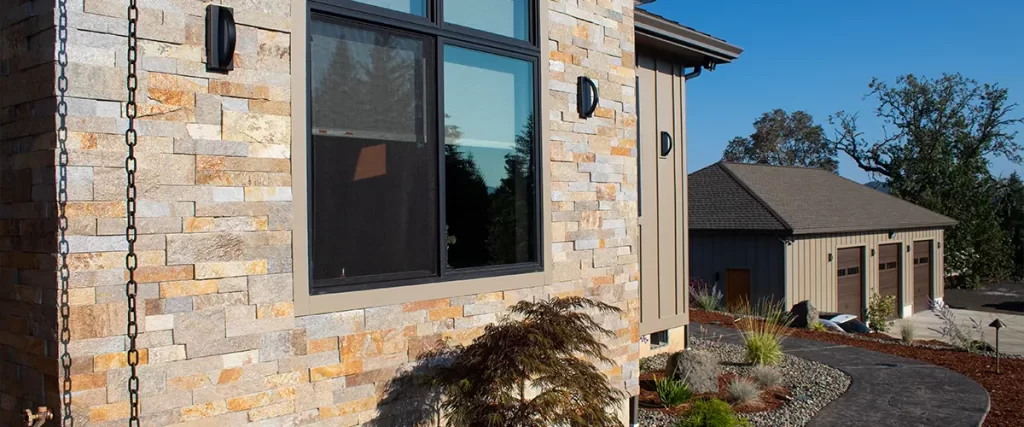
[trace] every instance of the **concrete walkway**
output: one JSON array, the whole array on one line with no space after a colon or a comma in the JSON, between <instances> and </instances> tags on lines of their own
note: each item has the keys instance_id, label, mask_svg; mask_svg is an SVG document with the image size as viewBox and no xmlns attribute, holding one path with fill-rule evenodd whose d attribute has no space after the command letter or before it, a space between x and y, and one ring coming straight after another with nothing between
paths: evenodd
<instances>
[{"instance_id":1,"label":"concrete walkway","mask_svg":"<svg viewBox=\"0 0 1024 427\"><path fill-rule=\"evenodd\" d=\"M808 425L814 427L856 426L941 426L945 427L980 426L989 409L989 397L984 388L969 378L945 368L918 361L856 347L788 337L783 343L784 351L788 354L832 366L850 375L851 383L847 392L824 408ZM694 338L720 339L724 342L743 345L739 330L719 326L691 323L689 330Z\"/></svg>"},{"instance_id":2,"label":"concrete walkway","mask_svg":"<svg viewBox=\"0 0 1024 427\"><path fill-rule=\"evenodd\" d=\"M965 329L969 329L970 318L977 320L984 328L984 340L994 346L995 342L995 330L987 326L998 317L1006 326L1000 333L1000 349L1001 353L1024 355L1024 315L1017 315L1002 313L985 312L972 310L952 309L958 324L962 325ZM945 341L938 332L942 327L942 321L930 311L924 311L914 315L909 319L915 326L915 340L928 340L932 339ZM900 337L900 324L898 319L888 334L895 337Z\"/></svg>"}]
</instances>

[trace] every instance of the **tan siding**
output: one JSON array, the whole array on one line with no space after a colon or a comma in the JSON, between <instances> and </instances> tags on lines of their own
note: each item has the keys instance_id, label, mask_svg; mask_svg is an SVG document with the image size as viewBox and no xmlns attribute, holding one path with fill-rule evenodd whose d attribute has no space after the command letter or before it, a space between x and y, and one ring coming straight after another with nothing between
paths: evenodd
<instances>
[{"instance_id":1,"label":"tan siding","mask_svg":"<svg viewBox=\"0 0 1024 427\"><path fill-rule=\"evenodd\" d=\"M782 255L783 243L777 236L763 235L698 235L690 235L690 249L689 260L691 277L702 279L711 284L715 284L724 292L726 269L746 269L751 271L751 289L750 298L755 301L765 298L783 299L785 295L783 285L783 260ZM716 284L715 277L717 272L719 278Z\"/></svg>"},{"instance_id":2,"label":"tan siding","mask_svg":"<svg viewBox=\"0 0 1024 427\"><path fill-rule=\"evenodd\" d=\"M866 259L864 273L867 288L866 301L878 290L878 246L884 244L903 243L899 254L903 267L900 286L903 297L903 306L909 306L912 300L913 284L913 274L911 254L906 251L906 247L916 241L932 240L935 261L933 265L933 292L941 299L943 278L943 247L939 249L935 243L943 241L943 229L897 232L892 239L887 233L851 234L834 234L821 236L798 237L786 249L787 255L785 271L787 279L786 287L789 304L809 300L822 311L832 311L836 309L837 299L835 258L839 248L864 247ZM828 254L833 254L833 261L828 260Z\"/></svg>"}]
</instances>

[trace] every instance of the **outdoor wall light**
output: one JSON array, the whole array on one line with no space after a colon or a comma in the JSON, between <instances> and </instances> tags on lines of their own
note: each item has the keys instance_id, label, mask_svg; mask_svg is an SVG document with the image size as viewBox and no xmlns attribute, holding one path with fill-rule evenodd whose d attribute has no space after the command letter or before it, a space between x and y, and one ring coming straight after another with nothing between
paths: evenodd
<instances>
[{"instance_id":1,"label":"outdoor wall light","mask_svg":"<svg viewBox=\"0 0 1024 427\"><path fill-rule=\"evenodd\" d=\"M942 246L942 242L937 242L937 248L941 248Z\"/></svg>"},{"instance_id":2,"label":"outdoor wall light","mask_svg":"<svg viewBox=\"0 0 1024 427\"><path fill-rule=\"evenodd\" d=\"M909 254L912 250L912 246L908 244L906 247L906 250Z\"/></svg>"},{"instance_id":3,"label":"outdoor wall light","mask_svg":"<svg viewBox=\"0 0 1024 427\"><path fill-rule=\"evenodd\" d=\"M872 258L873 257L875 256L875 250L876 249L872 248L870 253Z\"/></svg>"},{"instance_id":4,"label":"outdoor wall light","mask_svg":"<svg viewBox=\"0 0 1024 427\"><path fill-rule=\"evenodd\" d=\"M232 8L212 4L207 6L206 13L206 37L207 71L227 72L233 69L233 59L236 43L236 29Z\"/></svg>"},{"instance_id":5,"label":"outdoor wall light","mask_svg":"<svg viewBox=\"0 0 1024 427\"><path fill-rule=\"evenodd\" d=\"M830 253L828 255L828 262L832 262L833 260L833 255L834 254Z\"/></svg>"},{"instance_id":6,"label":"outdoor wall light","mask_svg":"<svg viewBox=\"0 0 1024 427\"><path fill-rule=\"evenodd\" d=\"M577 109L580 117L585 119L593 116L598 105L599 99L599 94L597 86L591 78L584 76L579 76L577 83Z\"/></svg>"},{"instance_id":7,"label":"outdoor wall light","mask_svg":"<svg viewBox=\"0 0 1024 427\"><path fill-rule=\"evenodd\" d=\"M890 231L888 235L890 239L894 238L896 234L894 231Z\"/></svg>"}]
</instances>

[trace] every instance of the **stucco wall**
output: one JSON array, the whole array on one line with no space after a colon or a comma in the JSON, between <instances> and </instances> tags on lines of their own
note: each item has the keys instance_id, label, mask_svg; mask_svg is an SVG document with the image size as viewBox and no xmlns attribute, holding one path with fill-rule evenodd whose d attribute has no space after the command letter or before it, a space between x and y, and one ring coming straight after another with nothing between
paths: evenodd
<instances>
[{"instance_id":1,"label":"stucco wall","mask_svg":"<svg viewBox=\"0 0 1024 427\"><path fill-rule=\"evenodd\" d=\"M617 335L607 342L613 364L601 367L614 383L634 394L638 391L638 268L634 245L637 231L636 208L633 0L548 1L547 16L548 88L542 117L548 117L545 146L549 156L551 218L545 225L552 241L545 286L500 292L476 294L296 317L293 284L293 243L292 215L304 195L293 192L291 126L306 126L292 117L292 60L292 32L299 17L287 0L223 0L218 3L234 8L239 32L235 70L227 74L207 73L203 64L203 2L173 0L140 3L140 111L138 152L140 324L142 425L359 425L378 418L378 405L391 378L439 339L468 343L515 301L558 295L584 295L620 306L627 314L599 319ZM70 158L74 189L70 204L72 381L75 425L123 425L128 414L124 279L124 133L126 1L122 0L70 0ZM597 80L603 97L595 118L582 122L575 113L575 79L583 73ZM54 288L52 273L39 286ZM47 387L58 387L57 377L46 377Z\"/></svg>"},{"instance_id":2,"label":"stucco wall","mask_svg":"<svg viewBox=\"0 0 1024 427\"><path fill-rule=\"evenodd\" d=\"M848 234L836 234L821 236L798 237L785 248L786 254L785 272L787 281L786 288L789 305L805 300L810 300L820 311L836 311L837 303L837 279L836 262L837 250L841 248L864 247L866 260L865 277L868 292L865 296L865 305L872 294L878 292L878 245L894 243L903 243L901 253L903 269L901 286L904 294L904 307L911 305L913 300L913 264L912 253L906 252L906 247L916 241L933 240L933 292L938 299L943 295L944 244L941 248L935 244L943 241L943 229L896 232L892 239L888 233ZM833 261L828 260L829 253L833 255ZM875 255L871 254L871 249L875 249Z\"/></svg>"},{"instance_id":3,"label":"stucco wall","mask_svg":"<svg viewBox=\"0 0 1024 427\"><path fill-rule=\"evenodd\" d=\"M785 298L783 267L783 243L780 236L745 233L723 233L690 231L690 261L691 277L701 279L712 285L717 285L720 291L725 292L726 270L731 269L743 269L750 270L750 301L755 303L763 299L781 300Z\"/></svg>"}]
</instances>

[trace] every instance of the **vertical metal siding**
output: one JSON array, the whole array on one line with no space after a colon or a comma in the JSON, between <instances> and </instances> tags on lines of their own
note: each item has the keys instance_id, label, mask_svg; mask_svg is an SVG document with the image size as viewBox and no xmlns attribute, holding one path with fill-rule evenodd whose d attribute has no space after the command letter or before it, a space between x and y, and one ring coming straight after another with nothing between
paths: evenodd
<instances>
[{"instance_id":1,"label":"vertical metal siding","mask_svg":"<svg viewBox=\"0 0 1024 427\"><path fill-rule=\"evenodd\" d=\"M750 297L754 302L763 298L782 299L786 296L783 286L783 243L777 236L763 235L724 235L690 234L689 239L689 259L690 277L704 280L711 284L715 284L715 273L719 276L717 287L724 292L725 280L726 269L748 269L751 274L751 288Z\"/></svg>"},{"instance_id":2,"label":"vertical metal siding","mask_svg":"<svg viewBox=\"0 0 1024 427\"><path fill-rule=\"evenodd\" d=\"M933 267L933 292L938 298L942 297L944 260L943 254L944 246L940 248L934 243L943 242L943 229L898 232L890 239L888 233L872 233L864 234L850 233L803 237L796 237L792 244L785 247L786 255L784 276L789 280L785 285L787 300L791 304L806 300L810 301L821 311L833 311L837 309L837 277L836 272L837 252L839 248L864 247L866 260L864 273L867 289L865 303L878 289L878 247L883 244L902 243L900 254L903 266L913 266L911 254L906 251L906 247L916 241L929 240L933 241L934 260ZM913 295L913 283L912 268L903 268L901 276L901 290L905 296L904 305L908 305L909 298ZM828 254L832 254L832 261L828 260Z\"/></svg>"}]
</instances>

